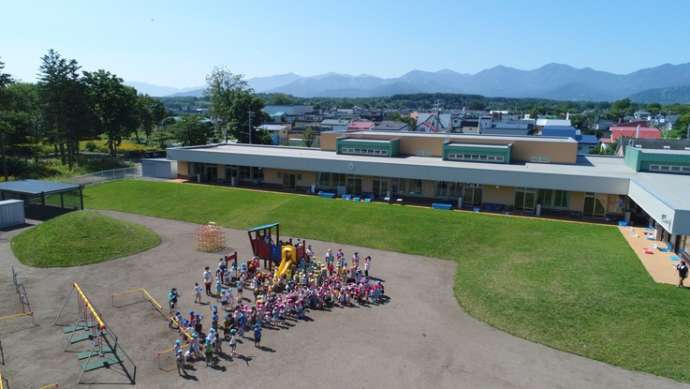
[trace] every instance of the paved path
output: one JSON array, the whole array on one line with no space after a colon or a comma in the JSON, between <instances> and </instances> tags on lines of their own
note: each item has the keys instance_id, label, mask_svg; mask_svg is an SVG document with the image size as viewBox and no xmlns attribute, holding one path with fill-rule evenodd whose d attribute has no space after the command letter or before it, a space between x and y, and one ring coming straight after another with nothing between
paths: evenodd
<instances>
[{"instance_id":1,"label":"paved path","mask_svg":"<svg viewBox=\"0 0 690 389\"><path fill-rule=\"evenodd\" d=\"M9 365L4 366L16 388L58 382L61 388L74 386L78 372L75 354L63 352L64 341L59 328L50 325L73 280L80 282L138 365L138 388L225 388L230 387L261 388L421 388L685 388L689 387L670 380L633 372L552 349L508 335L470 317L458 305L452 293L455 262L315 241L310 242L318 253L342 247L349 257L354 250L373 256L372 274L385 279L390 304L365 308L334 309L330 312L310 312L312 321L295 323L290 329L264 332L265 351L257 350L247 341L237 349L245 358L221 362L221 369L208 369L198 362L190 380L158 370L153 360L154 353L171 345L175 335L156 312L144 303L114 309L109 302L111 293L133 287L145 287L163 301L168 287L177 286L183 293L181 304L184 310L201 308L192 305L191 286L199 279L203 265L215 265L218 256L196 252L193 247L195 224L110 212L114 216L147 225L162 235L162 245L144 253L100 264L68 269L34 269L19 265L10 250L7 238L14 233L0 233L0 274L9 273L9 266L14 264L26 282L40 326L2 336ZM228 230L228 242L246 259L250 249L245 231ZM123 382L122 378L112 372L100 371L85 377L98 382ZM94 388L105 388L111 385L97 384ZM12 296L1 295L0 302Z\"/></svg>"}]
</instances>

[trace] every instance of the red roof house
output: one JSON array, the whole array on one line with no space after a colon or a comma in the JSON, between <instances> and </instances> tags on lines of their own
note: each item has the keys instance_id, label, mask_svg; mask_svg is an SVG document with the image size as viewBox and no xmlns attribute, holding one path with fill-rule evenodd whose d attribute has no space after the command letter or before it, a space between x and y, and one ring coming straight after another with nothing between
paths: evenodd
<instances>
[{"instance_id":1,"label":"red roof house","mask_svg":"<svg viewBox=\"0 0 690 389\"><path fill-rule=\"evenodd\" d=\"M375 125L375 123L371 121L364 119L357 119L350 122L347 127L347 131L362 131L371 130Z\"/></svg>"},{"instance_id":2,"label":"red roof house","mask_svg":"<svg viewBox=\"0 0 690 389\"><path fill-rule=\"evenodd\" d=\"M611 136L611 142L616 142L619 138L624 137L632 138L651 139L661 139L661 133L659 129L655 128L645 127L640 127L616 126L610 128Z\"/></svg>"}]
</instances>

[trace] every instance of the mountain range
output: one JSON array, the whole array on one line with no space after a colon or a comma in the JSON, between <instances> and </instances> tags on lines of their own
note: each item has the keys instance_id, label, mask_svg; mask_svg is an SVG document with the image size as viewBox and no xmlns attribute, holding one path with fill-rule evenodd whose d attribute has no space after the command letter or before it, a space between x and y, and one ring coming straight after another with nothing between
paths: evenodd
<instances>
[{"instance_id":1,"label":"mountain range","mask_svg":"<svg viewBox=\"0 0 690 389\"><path fill-rule=\"evenodd\" d=\"M626 97L642 102L655 101L655 95L665 103L690 102L690 63L674 65L666 64L625 74L618 74L586 68L576 68L568 65L552 63L532 70L522 70L500 65L473 74L461 73L446 69L435 71L413 70L399 77L385 78L368 75L354 75L329 73L313 76L301 76L293 73L247 79L256 92L269 93L284 93L300 97L373 97L415 93L454 93L475 94L491 97L543 98L561 100L609 101ZM203 94L203 87L180 90L141 83L129 83L142 85L142 92L160 96L199 96Z\"/></svg>"}]
</instances>

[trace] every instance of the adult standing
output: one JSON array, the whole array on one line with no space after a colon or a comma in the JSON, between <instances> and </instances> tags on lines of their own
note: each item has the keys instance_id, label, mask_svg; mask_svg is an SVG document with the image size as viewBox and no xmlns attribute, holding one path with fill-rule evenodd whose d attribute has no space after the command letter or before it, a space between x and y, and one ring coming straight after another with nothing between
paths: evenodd
<instances>
[{"instance_id":1,"label":"adult standing","mask_svg":"<svg viewBox=\"0 0 690 389\"><path fill-rule=\"evenodd\" d=\"M209 270L209 266L206 266L202 275L203 280L205 287L205 292L207 296L211 296L212 276L212 275Z\"/></svg>"},{"instance_id":2,"label":"adult standing","mask_svg":"<svg viewBox=\"0 0 690 389\"><path fill-rule=\"evenodd\" d=\"M684 280L687 278L688 274L688 266L685 260L686 259L682 259L679 264L676 265L676 270L678 271L679 281L678 287L684 287Z\"/></svg>"}]
</instances>

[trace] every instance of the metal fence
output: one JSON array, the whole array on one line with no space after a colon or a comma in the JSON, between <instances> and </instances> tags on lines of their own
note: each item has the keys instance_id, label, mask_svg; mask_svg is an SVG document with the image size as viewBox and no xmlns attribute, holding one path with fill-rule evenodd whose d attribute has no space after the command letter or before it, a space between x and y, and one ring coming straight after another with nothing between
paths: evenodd
<instances>
[{"instance_id":1,"label":"metal fence","mask_svg":"<svg viewBox=\"0 0 690 389\"><path fill-rule=\"evenodd\" d=\"M137 164L136 166L129 168L123 168L100 171L80 176L73 177L67 180L67 181L83 185L91 184L113 180L129 178L136 178L142 176L141 164Z\"/></svg>"}]
</instances>

